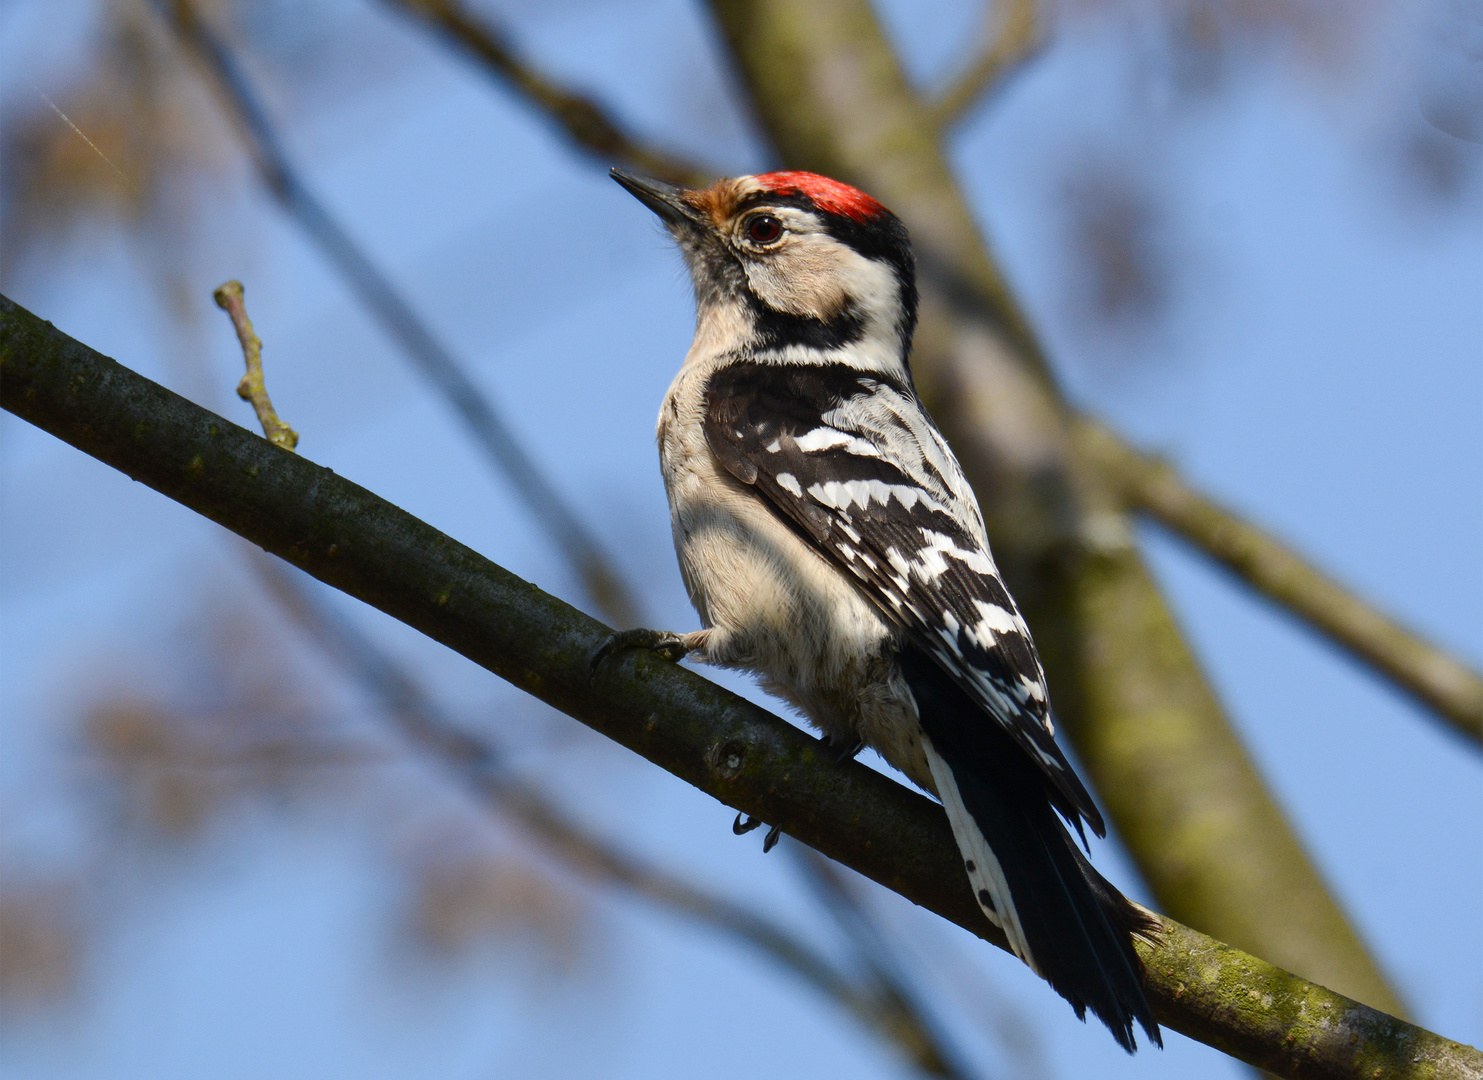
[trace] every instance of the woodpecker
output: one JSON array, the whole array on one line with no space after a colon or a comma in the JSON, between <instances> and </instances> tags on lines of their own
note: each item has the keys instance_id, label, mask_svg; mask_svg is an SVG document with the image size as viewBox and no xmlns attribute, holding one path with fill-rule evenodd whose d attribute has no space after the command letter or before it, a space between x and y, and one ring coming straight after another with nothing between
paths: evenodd
<instances>
[{"instance_id":1,"label":"woodpecker","mask_svg":"<svg viewBox=\"0 0 1483 1080\"><path fill-rule=\"evenodd\" d=\"M945 806L971 888L986 918L1002 929L1013 951L1069 1002L1080 1019L1090 1007L1128 1052L1135 1050L1133 1020L1161 1047L1132 938L1156 935L1160 923L1102 878L1079 849L1064 823L1105 836L1102 816L1056 743L1046 679L1028 628L995 568L978 504L956 459L916 394L908 360L918 310L914 258L903 222L873 198L843 183L807 172L778 172L722 180L696 191L613 169L611 176L659 217L678 244L692 279L697 309L696 337L662 404L656 435L682 577L704 628L688 634L638 629L613 636L592 663L617 648L640 647L752 673L840 747L869 746Z\"/></svg>"}]
</instances>

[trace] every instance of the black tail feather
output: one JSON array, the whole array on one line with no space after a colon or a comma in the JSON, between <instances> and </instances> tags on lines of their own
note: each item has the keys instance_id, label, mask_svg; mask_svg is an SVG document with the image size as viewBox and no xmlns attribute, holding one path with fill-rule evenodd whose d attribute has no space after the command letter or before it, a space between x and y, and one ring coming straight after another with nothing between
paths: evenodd
<instances>
[{"instance_id":1,"label":"black tail feather","mask_svg":"<svg viewBox=\"0 0 1483 1080\"><path fill-rule=\"evenodd\" d=\"M1126 899L1088 863L1053 807L1045 777L1020 747L925 655L910 648L902 658L903 670L917 700L922 724L937 753L947 762L957 783L959 796L1002 868L1035 968L1084 1020L1087 1008L1105 1023L1123 1049L1134 1052L1133 1021L1137 1021L1154 1044L1162 1046L1161 1035L1142 987L1143 968L1131 941L1134 935L1149 937L1158 929L1158 921Z\"/></svg>"}]
</instances>

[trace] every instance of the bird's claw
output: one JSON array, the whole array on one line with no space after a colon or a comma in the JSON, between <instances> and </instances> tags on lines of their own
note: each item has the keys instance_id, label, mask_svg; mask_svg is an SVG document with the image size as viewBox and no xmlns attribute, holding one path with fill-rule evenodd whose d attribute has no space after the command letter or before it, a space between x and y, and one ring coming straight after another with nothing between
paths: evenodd
<instances>
[{"instance_id":1,"label":"bird's claw","mask_svg":"<svg viewBox=\"0 0 1483 1080\"><path fill-rule=\"evenodd\" d=\"M847 746L838 754L837 761L840 765L853 760L867 746L863 740L857 740L852 744Z\"/></svg>"},{"instance_id":2,"label":"bird's claw","mask_svg":"<svg viewBox=\"0 0 1483 1080\"><path fill-rule=\"evenodd\" d=\"M740 836L749 833L761 826L763 822L756 818L738 813L732 827L733 834Z\"/></svg>"},{"instance_id":3,"label":"bird's claw","mask_svg":"<svg viewBox=\"0 0 1483 1080\"><path fill-rule=\"evenodd\" d=\"M685 657L689 651L680 635L671 632L640 628L613 633L595 652L589 664L589 681L594 677L601 662L613 653L628 649L641 648L655 653L672 662L677 662Z\"/></svg>"},{"instance_id":4,"label":"bird's claw","mask_svg":"<svg viewBox=\"0 0 1483 1080\"><path fill-rule=\"evenodd\" d=\"M733 833L738 836L750 833L764 824L760 819L751 816L738 813L732 827ZM764 854L770 852L777 844L781 835L781 826L773 825L764 838L763 849Z\"/></svg>"}]
</instances>

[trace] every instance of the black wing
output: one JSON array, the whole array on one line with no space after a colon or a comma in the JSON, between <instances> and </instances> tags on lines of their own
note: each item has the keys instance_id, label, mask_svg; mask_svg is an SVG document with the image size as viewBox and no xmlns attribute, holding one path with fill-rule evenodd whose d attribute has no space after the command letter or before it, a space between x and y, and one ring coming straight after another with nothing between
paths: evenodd
<instances>
[{"instance_id":1,"label":"black wing","mask_svg":"<svg viewBox=\"0 0 1483 1080\"><path fill-rule=\"evenodd\" d=\"M1013 738L1052 782L1051 800L1068 820L1084 819L1099 836L1106 833L1099 811L1054 741L1044 673L1027 628L993 564L976 503L957 462L925 415L911 387L884 374L866 374L845 365L811 366L738 362L719 369L708 384L705 430L709 448L732 475L755 488L787 520L838 565L852 574L887 618L899 627Z\"/></svg>"}]
</instances>

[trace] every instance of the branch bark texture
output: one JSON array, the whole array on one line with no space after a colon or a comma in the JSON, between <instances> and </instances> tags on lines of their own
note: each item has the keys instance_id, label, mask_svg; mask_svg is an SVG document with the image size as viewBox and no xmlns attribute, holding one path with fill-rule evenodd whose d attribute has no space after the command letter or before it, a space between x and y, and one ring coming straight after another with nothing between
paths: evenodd
<instances>
[{"instance_id":1,"label":"branch bark texture","mask_svg":"<svg viewBox=\"0 0 1483 1080\"><path fill-rule=\"evenodd\" d=\"M1399 1002L1313 866L1240 744L1136 548L1116 490L1079 453L1070 437L1070 421L1032 329L1013 297L944 158L930 108L915 95L867 0L713 0L711 5L760 120L787 166L825 173L861 186L893 208L911 229L921 266L923 311L913 364L924 395L957 452L979 496L997 560L1026 614L1047 665L1058 716L1158 902L1177 917L1388 1011L1400 1012Z\"/></svg>"},{"instance_id":2,"label":"branch bark texture","mask_svg":"<svg viewBox=\"0 0 1483 1080\"><path fill-rule=\"evenodd\" d=\"M938 805L859 764L838 762L821 742L697 675L642 653L619 657L588 679L588 660L609 629L364 489L201 408L66 336L6 298L0 296L0 406L202 514L326 582L390 614L642 755L728 805L783 826L792 836L1004 948L1004 937L982 918L967 886L945 816ZM1151 999L1161 1022L1279 1075L1295 1078L1483 1078L1483 1054L1319 987L1166 919L1164 942L1143 950Z\"/></svg>"}]
</instances>

